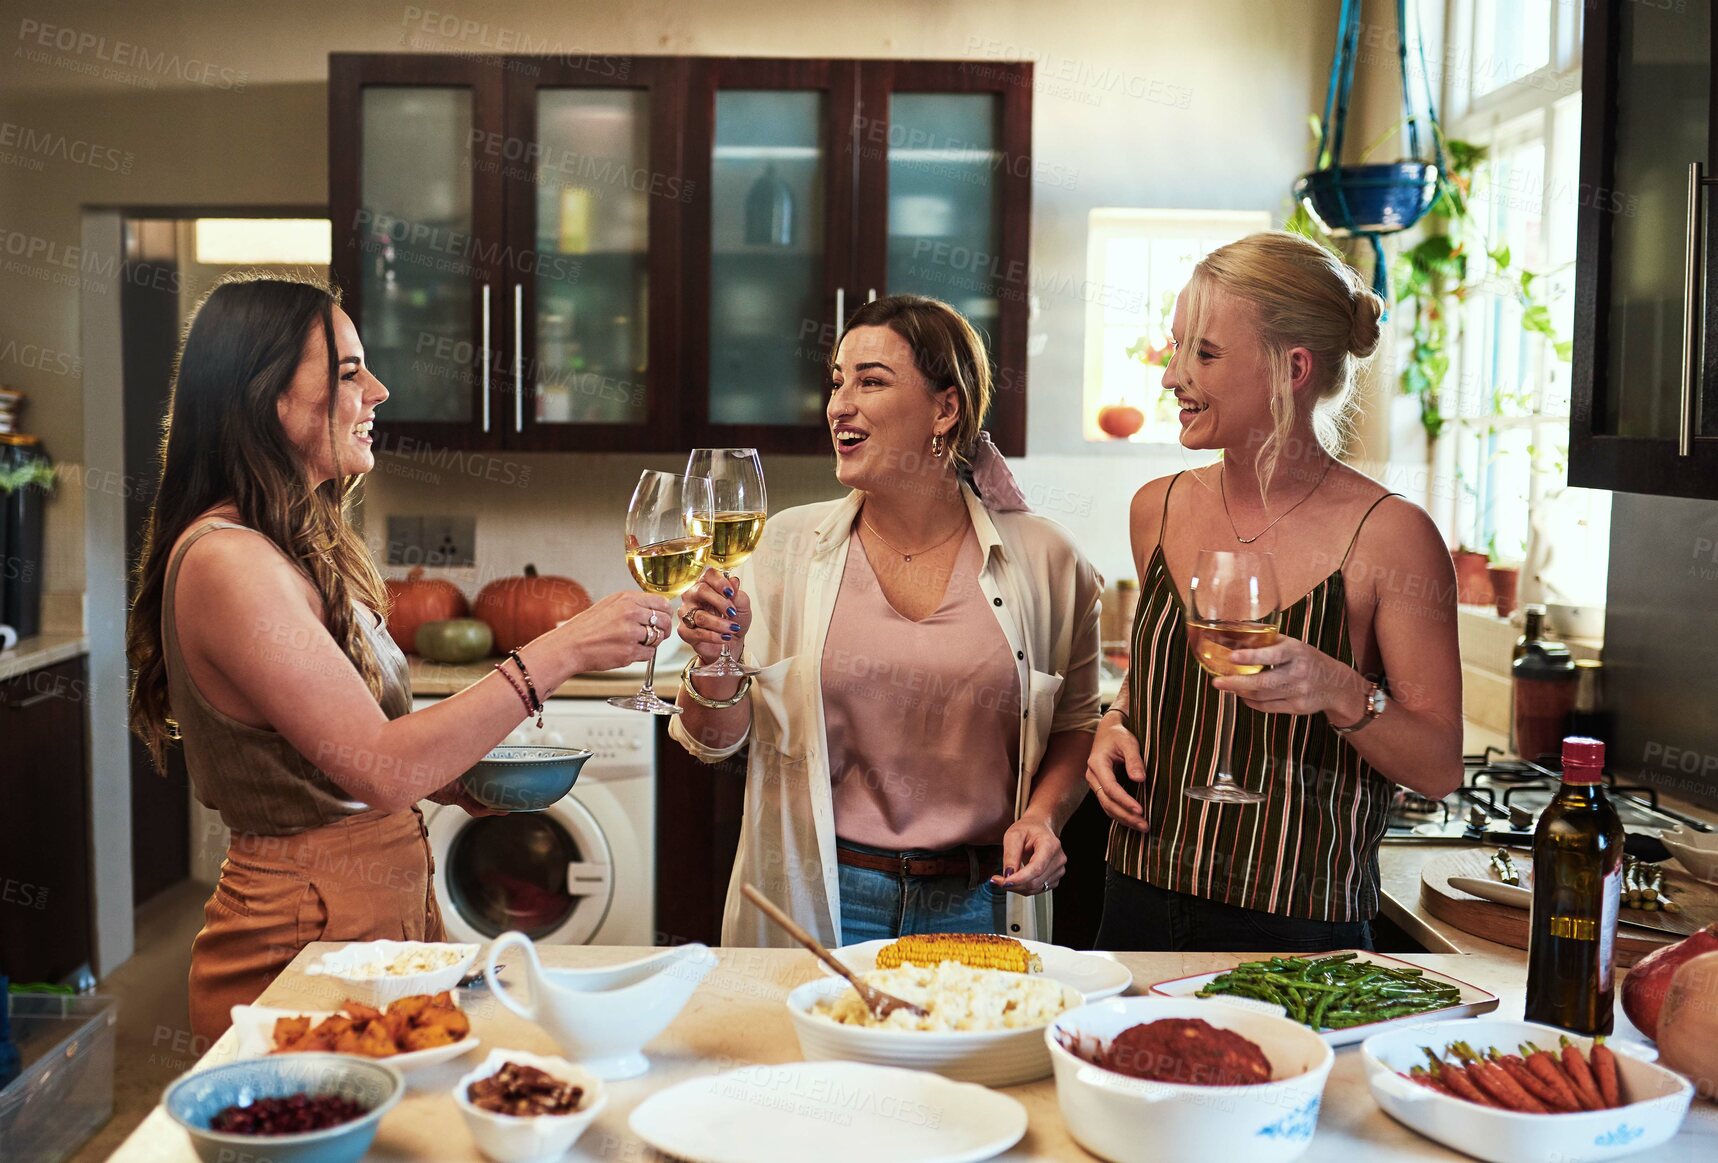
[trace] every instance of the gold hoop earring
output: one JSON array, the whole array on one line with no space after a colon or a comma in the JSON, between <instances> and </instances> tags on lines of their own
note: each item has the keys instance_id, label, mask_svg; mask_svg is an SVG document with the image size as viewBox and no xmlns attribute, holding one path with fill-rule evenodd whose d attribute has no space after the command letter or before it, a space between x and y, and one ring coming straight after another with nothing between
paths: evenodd
<instances>
[{"instance_id":1,"label":"gold hoop earring","mask_svg":"<svg viewBox=\"0 0 1718 1163\"><path fill-rule=\"evenodd\" d=\"M930 448L931 455L935 458L941 458L944 454L946 450L946 441L942 434L938 433L934 433L931 439Z\"/></svg>"}]
</instances>

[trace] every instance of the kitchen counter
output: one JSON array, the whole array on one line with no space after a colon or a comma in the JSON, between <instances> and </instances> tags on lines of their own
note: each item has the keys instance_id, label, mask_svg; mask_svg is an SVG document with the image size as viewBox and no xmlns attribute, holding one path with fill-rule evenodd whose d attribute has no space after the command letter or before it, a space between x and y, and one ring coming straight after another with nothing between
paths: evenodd
<instances>
[{"instance_id":1,"label":"kitchen counter","mask_svg":"<svg viewBox=\"0 0 1718 1163\"><path fill-rule=\"evenodd\" d=\"M820 975L812 955L798 950L723 949L718 964L669 1028L647 1047L653 1068L641 1078L609 1083L609 1105L566 1157L575 1160L658 1159L628 1129L628 1115L644 1098L678 1082L743 1066L797 1061L802 1056L783 1002L791 988ZM497 1046L553 1055L557 1048L539 1028L516 1017L478 988L463 998L483 1048L413 1078L422 1080L383 1121L368 1159L395 1160L480 1160L449 1092L453 1082ZM1462 1157L1393 1122L1377 1108L1366 1085L1358 1046L1338 1050L1316 1131L1305 1160L1395 1159L1457 1159ZM1025 1106L1030 1123L1025 1138L999 1160L1091 1160L1068 1136L1057 1102L1054 1081L1048 1079L1005 1089ZM1504 998L1498 1016L1519 1019L1522 1007L1522 954L1510 949L1509 954L1423 955L1408 959L1498 992ZM315 943L304 950L259 1001L270 1006L331 1010L343 999L337 982L303 974L303 966L336 946ZM158 1106L110 1159L116 1163L190 1163L195 1157L187 1137ZM1246 958L1237 954L1117 954L1133 972L1137 993L1154 981L1226 968ZM1654 1156L1665 1162L1718 1158L1718 1107L1696 1102L1679 1135ZM590 967L630 960L648 952L640 949L543 945L539 953L546 966ZM231 1031L218 1040L198 1066L229 1060L234 1053Z\"/></svg>"},{"instance_id":2,"label":"kitchen counter","mask_svg":"<svg viewBox=\"0 0 1718 1163\"><path fill-rule=\"evenodd\" d=\"M88 638L82 634L44 633L19 640L13 649L0 651L0 681L85 654L88 650Z\"/></svg>"}]
</instances>

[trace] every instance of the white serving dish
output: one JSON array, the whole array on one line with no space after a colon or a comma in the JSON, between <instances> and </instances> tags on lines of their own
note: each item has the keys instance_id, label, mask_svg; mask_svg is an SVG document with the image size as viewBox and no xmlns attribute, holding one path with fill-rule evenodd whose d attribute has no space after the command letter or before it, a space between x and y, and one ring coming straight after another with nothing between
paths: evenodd
<instances>
[{"instance_id":1,"label":"white serving dish","mask_svg":"<svg viewBox=\"0 0 1718 1163\"><path fill-rule=\"evenodd\" d=\"M1415 964L1375 952L1359 950L1341 950L1335 952L1355 952L1361 959L1397 968L1423 969L1426 980L1448 983L1460 989L1460 999L1457 1004L1443 1009L1341 1029L1320 1031L1320 1035L1331 1045L1337 1047L1359 1043L1374 1034L1395 1028L1420 1025L1426 1022L1463 1018L1491 1012L1499 1007L1499 996L1466 982ZM1200 988L1223 974L1219 971L1163 981L1149 986L1152 995L1214 1002L1217 998L1199 999L1195 996ZM1268 1003L1254 1002L1252 1008L1265 1009ZM1281 1007L1270 1007L1279 1013Z\"/></svg>"},{"instance_id":2,"label":"white serving dish","mask_svg":"<svg viewBox=\"0 0 1718 1163\"><path fill-rule=\"evenodd\" d=\"M1061 946L1026 940L1019 942L1039 957L1043 965L1043 975L1062 982L1080 992L1088 1002L1120 994L1133 983L1132 973L1110 954L1083 952ZM841 947L832 951L836 959L856 973L861 974L875 970L877 953L892 942L886 938ZM826 974L834 972L820 962L820 966Z\"/></svg>"},{"instance_id":3,"label":"white serving dish","mask_svg":"<svg viewBox=\"0 0 1718 1163\"><path fill-rule=\"evenodd\" d=\"M240 1005L232 1007L231 1018L236 1038L235 1057L241 1059L275 1055L273 1031L276 1020L283 1017L309 1017L313 1027L325 1018L332 1016L334 1011L316 1011ZM344 1056L388 1063L408 1076L417 1070L449 1061L477 1047L481 1040L472 1032L465 1039L448 1045L398 1054L383 1058L369 1058L360 1054Z\"/></svg>"},{"instance_id":4,"label":"white serving dish","mask_svg":"<svg viewBox=\"0 0 1718 1163\"><path fill-rule=\"evenodd\" d=\"M479 1067L460 1078L453 1088L453 1097L480 1152L497 1163L543 1163L560 1158L577 1140L607 1105L607 1092L600 1078L561 1057L542 1056L512 1049L494 1049ZM476 1081L492 1076L508 1063L535 1067L560 1080L583 1087L586 1093L577 1111L561 1115L519 1116L499 1114L478 1108L468 1099L468 1088Z\"/></svg>"},{"instance_id":5,"label":"white serving dish","mask_svg":"<svg viewBox=\"0 0 1718 1163\"><path fill-rule=\"evenodd\" d=\"M1050 1057L1043 1040L1044 1025L1007 1030L938 1032L850 1026L810 1012L815 1003L853 989L845 979L829 976L803 984L788 994L787 1005L804 1057L809 1060L839 1059L934 1072L955 1080L990 1086L1006 1086L1037 1080L1051 1073ZM1064 985L1064 997L1070 1009L1085 1003L1079 992Z\"/></svg>"},{"instance_id":6,"label":"white serving dish","mask_svg":"<svg viewBox=\"0 0 1718 1163\"><path fill-rule=\"evenodd\" d=\"M1648 1151L1673 1137L1690 1105L1694 1088L1679 1075L1646 1059L1657 1051L1639 1043L1606 1039L1618 1058L1619 1084L1627 1105L1610 1110L1540 1115L1488 1108L1441 1094L1399 1076L1398 1072L1426 1062L1422 1047L1440 1049L1449 1042L1463 1041L1481 1053L1492 1047L1511 1052L1528 1040L1543 1048L1555 1048L1566 1035L1586 1054L1592 1041L1549 1026L1517 1021L1478 1019L1439 1024L1436 1028L1396 1030L1369 1037L1362 1046L1362 1060L1373 1098L1390 1117L1418 1133L1468 1155L1495 1163L1580 1163Z\"/></svg>"},{"instance_id":7,"label":"white serving dish","mask_svg":"<svg viewBox=\"0 0 1718 1163\"><path fill-rule=\"evenodd\" d=\"M308 976L331 976L350 988L352 999L383 1008L390 1002L401 998L450 990L469 972L482 946L472 943L443 943L379 940L353 943L339 950L327 953L304 967ZM397 956L421 949L456 950L461 955L456 962L442 969L424 973L370 977L357 977L353 970L372 962L387 963Z\"/></svg>"},{"instance_id":8,"label":"white serving dish","mask_svg":"<svg viewBox=\"0 0 1718 1163\"><path fill-rule=\"evenodd\" d=\"M935 1074L849 1062L799 1062L774 1065L753 1065L712 1076L692 1079L652 1095L632 1111L630 1129L658 1152L693 1163L928 1163L970 1163L997 1155L1017 1143L1027 1130L1027 1112L1017 1100L976 1085L951 1081Z\"/></svg>"},{"instance_id":9,"label":"white serving dish","mask_svg":"<svg viewBox=\"0 0 1718 1163\"><path fill-rule=\"evenodd\" d=\"M1329 1043L1298 1022L1246 1008L1205 1001L1152 997L1111 998L1062 1014L1043 1034L1053 1062L1058 1101L1065 1124L1073 1138L1090 1152L1117 1163L1155 1163L1160 1160L1244 1160L1248 1163L1286 1163L1304 1153L1313 1136L1334 1053ZM1067 1049L1070 1043L1092 1051L1132 1026L1169 1018L1196 1018L1249 1039L1264 1053L1272 1068L1272 1081L1247 1086L1207 1086L1157 1082L1133 1078L1094 1065Z\"/></svg>"},{"instance_id":10,"label":"white serving dish","mask_svg":"<svg viewBox=\"0 0 1718 1163\"><path fill-rule=\"evenodd\" d=\"M1688 872L1697 879L1709 883L1718 883L1718 832L1702 832L1680 827L1661 832L1660 837L1664 844Z\"/></svg>"}]
</instances>

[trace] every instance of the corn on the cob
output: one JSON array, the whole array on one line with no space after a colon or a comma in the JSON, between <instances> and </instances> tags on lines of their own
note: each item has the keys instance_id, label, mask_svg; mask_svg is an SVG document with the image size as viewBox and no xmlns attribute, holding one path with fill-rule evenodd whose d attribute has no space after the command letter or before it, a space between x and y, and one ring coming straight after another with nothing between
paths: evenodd
<instances>
[{"instance_id":1,"label":"corn on the cob","mask_svg":"<svg viewBox=\"0 0 1718 1163\"><path fill-rule=\"evenodd\" d=\"M1012 972L1042 972L1042 961L1018 941L998 934L937 933L905 935L878 951L875 964L878 969L893 969L905 964L934 967L944 961L955 961L970 967L995 969Z\"/></svg>"}]
</instances>

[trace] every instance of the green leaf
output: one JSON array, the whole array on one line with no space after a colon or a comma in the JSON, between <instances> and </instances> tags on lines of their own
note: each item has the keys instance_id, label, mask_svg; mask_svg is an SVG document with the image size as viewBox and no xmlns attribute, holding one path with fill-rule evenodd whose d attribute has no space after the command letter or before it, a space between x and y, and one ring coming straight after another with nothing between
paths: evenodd
<instances>
[{"instance_id":1,"label":"green leaf","mask_svg":"<svg viewBox=\"0 0 1718 1163\"><path fill-rule=\"evenodd\" d=\"M1500 270L1510 266L1511 252L1509 246L1505 244L1487 252L1494 265Z\"/></svg>"},{"instance_id":2,"label":"green leaf","mask_svg":"<svg viewBox=\"0 0 1718 1163\"><path fill-rule=\"evenodd\" d=\"M56 478L55 468L45 459L32 458L9 468L0 468L0 493L10 493L29 486L36 486L46 490L52 488Z\"/></svg>"},{"instance_id":3,"label":"green leaf","mask_svg":"<svg viewBox=\"0 0 1718 1163\"><path fill-rule=\"evenodd\" d=\"M1573 345L1572 340L1558 340L1553 343L1553 349L1558 359L1566 363L1572 360Z\"/></svg>"}]
</instances>

